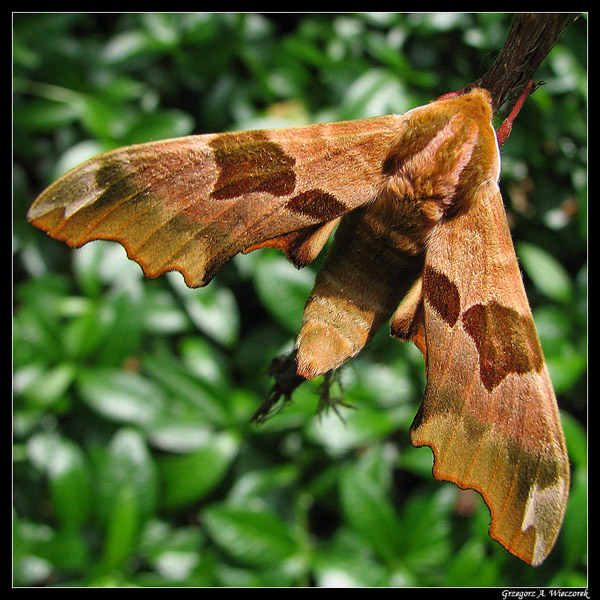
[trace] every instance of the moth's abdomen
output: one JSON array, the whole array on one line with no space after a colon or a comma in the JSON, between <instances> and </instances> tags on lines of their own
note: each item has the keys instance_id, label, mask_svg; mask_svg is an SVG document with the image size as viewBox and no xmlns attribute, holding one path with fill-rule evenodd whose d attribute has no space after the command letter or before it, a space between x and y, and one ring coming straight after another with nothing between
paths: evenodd
<instances>
[{"instance_id":1,"label":"moth's abdomen","mask_svg":"<svg viewBox=\"0 0 600 600\"><path fill-rule=\"evenodd\" d=\"M344 361L358 353L384 323L388 321L402 299L422 271L424 256L420 249L408 243L408 248L402 251L398 247L398 235L388 230L384 236L373 214L373 206L360 209L342 219L330 251L317 277L314 288L307 301L303 318L303 325L297 341L297 371L300 376L311 379L341 365Z\"/></svg>"}]
</instances>

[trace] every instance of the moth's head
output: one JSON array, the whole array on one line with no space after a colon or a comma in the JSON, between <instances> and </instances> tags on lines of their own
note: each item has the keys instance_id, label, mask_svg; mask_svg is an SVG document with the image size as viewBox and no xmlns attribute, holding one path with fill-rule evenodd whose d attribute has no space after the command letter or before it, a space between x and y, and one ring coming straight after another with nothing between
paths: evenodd
<instances>
[{"instance_id":1,"label":"moth's head","mask_svg":"<svg viewBox=\"0 0 600 600\"><path fill-rule=\"evenodd\" d=\"M469 113L473 116L484 120L489 123L492 118L492 99L489 91L482 88L474 88L467 92L460 91L447 93L439 97L436 102L443 103L447 103L456 109L456 105L460 106L460 111Z\"/></svg>"}]
</instances>

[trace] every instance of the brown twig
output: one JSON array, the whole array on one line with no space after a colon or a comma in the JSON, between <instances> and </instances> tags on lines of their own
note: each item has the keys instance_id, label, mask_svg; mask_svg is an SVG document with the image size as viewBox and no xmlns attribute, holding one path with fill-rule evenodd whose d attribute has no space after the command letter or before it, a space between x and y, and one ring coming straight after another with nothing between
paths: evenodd
<instances>
[{"instance_id":1,"label":"brown twig","mask_svg":"<svg viewBox=\"0 0 600 600\"><path fill-rule=\"evenodd\" d=\"M495 115L516 90L520 92L531 79L565 28L577 18L578 13L519 13L514 16L505 44L490 69L472 87L476 85L489 90L492 96ZM506 111L513 109L511 104ZM516 98L512 104L516 103Z\"/></svg>"}]
</instances>

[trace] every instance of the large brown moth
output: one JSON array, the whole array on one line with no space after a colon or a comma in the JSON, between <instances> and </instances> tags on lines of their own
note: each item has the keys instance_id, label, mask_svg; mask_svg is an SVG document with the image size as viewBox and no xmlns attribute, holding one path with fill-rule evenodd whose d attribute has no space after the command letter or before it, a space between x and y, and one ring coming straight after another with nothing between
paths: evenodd
<instances>
[{"instance_id":1,"label":"large brown moth","mask_svg":"<svg viewBox=\"0 0 600 600\"><path fill-rule=\"evenodd\" d=\"M47 188L30 207L28 218L37 227L76 248L93 239L118 240L151 278L173 269L182 272L189 287L205 286L231 256L268 246L281 249L297 268L313 261L336 226L335 238L307 302L297 345L296 366L298 376L310 379L334 369L359 352L382 325L391 320L391 335L415 342L425 357L427 381L423 402L411 427L412 445L433 448L435 477L480 492L491 512L490 535L509 551L533 566L541 563L553 547L563 519L569 487L568 458L555 397L517 263L498 184L500 160L489 92L476 88L463 95L454 94L404 114L284 129L200 135L136 145L107 152L73 169Z\"/></svg>"}]
</instances>

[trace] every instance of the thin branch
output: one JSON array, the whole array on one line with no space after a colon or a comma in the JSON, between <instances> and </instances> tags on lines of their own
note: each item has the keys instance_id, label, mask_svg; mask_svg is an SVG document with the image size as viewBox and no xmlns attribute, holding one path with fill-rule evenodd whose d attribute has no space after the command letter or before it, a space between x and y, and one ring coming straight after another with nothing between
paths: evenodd
<instances>
[{"instance_id":1,"label":"thin branch","mask_svg":"<svg viewBox=\"0 0 600 600\"><path fill-rule=\"evenodd\" d=\"M519 13L514 16L506 41L494 63L487 73L474 84L490 91L494 105L495 114L515 91L521 91L533 76L565 28L569 25L578 17L578 13ZM509 111L513 106L507 106Z\"/></svg>"}]
</instances>

